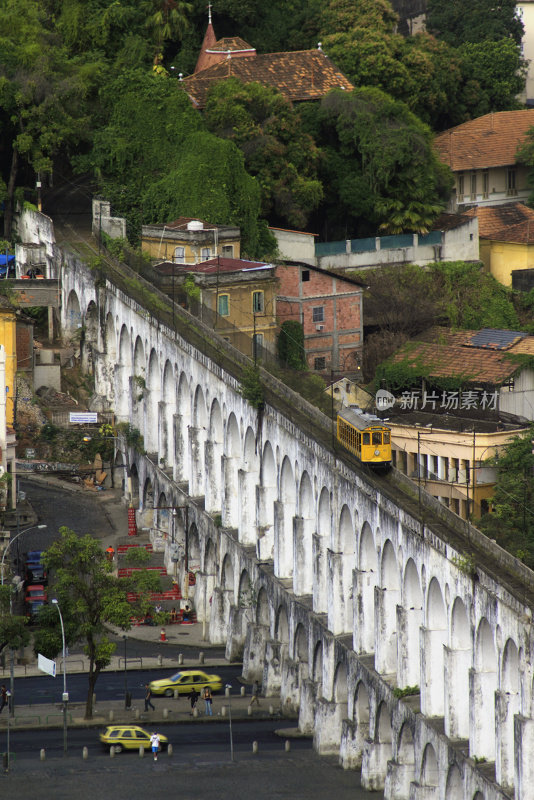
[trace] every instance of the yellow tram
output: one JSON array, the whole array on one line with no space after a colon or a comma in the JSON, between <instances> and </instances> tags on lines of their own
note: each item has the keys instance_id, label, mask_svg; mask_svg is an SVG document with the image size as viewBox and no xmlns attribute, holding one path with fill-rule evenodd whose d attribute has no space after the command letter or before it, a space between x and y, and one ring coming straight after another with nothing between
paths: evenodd
<instances>
[{"instance_id":1,"label":"yellow tram","mask_svg":"<svg viewBox=\"0 0 534 800\"><path fill-rule=\"evenodd\" d=\"M372 468L387 470L391 465L391 430L378 417L366 414L353 406L339 411L337 417L337 439L363 463L369 464Z\"/></svg>"}]
</instances>

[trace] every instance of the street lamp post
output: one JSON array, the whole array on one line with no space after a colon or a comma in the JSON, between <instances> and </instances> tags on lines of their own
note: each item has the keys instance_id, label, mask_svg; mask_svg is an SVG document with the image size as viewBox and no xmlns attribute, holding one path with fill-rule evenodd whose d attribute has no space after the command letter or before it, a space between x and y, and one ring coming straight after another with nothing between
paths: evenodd
<instances>
[{"instance_id":1,"label":"street lamp post","mask_svg":"<svg viewBox=\"0 0 534 800\"><path fill-rule=\"evenodd\" d=\"M127 679L127 635L123 633L124 645L124 681L125 703L125 710L130 709L131 705L131 700L130 696L128 692Z\"/></svg>"},{"instance_id":2,"label":"street lamp post","mask_svg":"<svg viewBox=\"0 0 534 800\"><path fill-rule=\"evenodd\" d=\"M5 548L2 557L0 569L1 571L1 585L4 586L4 580L5 558L13 543L18 540L20 536L33 529L42 529L47 528L46 524L37 525L31 526L19 532L11 539ZM14 652L12 647L11 649L10 666L10 687L9 710L9 714L12 718L14 715L15 702L14 683ZM12 597L13 587L10 585L10 615L13 615L13 602Z\"/></svg>"},{"instance_id":3,"label":"street lamp post","mask_svg":"<svg viewBox=\"0 0 534 800\"><path fill-rule=\"evenodd\" d=\"M229 710L229 724L230 744L231 760L233 763L234 759L233 737L232 728L232 723L231 700L231 691L232 687L230 684L226 684L225 688L228 690Z\"/></svg>"},{"instance_id":4,"label":"street lamp post","mask_svg":"<svg viewBox=\"0 0 534 800\"><path fill-rule=\"evenodd\" d=\"M17 533L9 542L3 553L1 563L1 585L4 585L4 574L5 558L12 544L17 541L19 537L30 530L35 529L43 529L48 528L46 524L37 525L31 526Z\"/></svg>"},{"instance_id":5,"label":"street lamp post","mask_svg":"<svg viewBox=\"0 0 534 800\"><path fill-rule=\"evenodd\" d=\"M63 705L63 736L64 754L67 755L67 706L69 697L67 692L66 679L66 656L65 635L63 619L58 600L53 597L52 602L57 608L59 614L61 626L62 636L63 664L63 693L62 697Z\"/></svg>"}]
</instances>

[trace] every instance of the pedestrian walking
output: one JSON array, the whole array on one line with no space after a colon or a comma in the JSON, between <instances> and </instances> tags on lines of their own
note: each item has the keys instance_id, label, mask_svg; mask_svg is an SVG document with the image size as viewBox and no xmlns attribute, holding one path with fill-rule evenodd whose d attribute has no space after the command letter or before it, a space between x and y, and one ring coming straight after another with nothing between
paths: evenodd
<instances>
[{"instance_id":1,"label":"pedestrian walking","mask_svg":"<svg viewBox=\"0 0 534 800\"><path fill-rule=\"evenodd\" d=\"M197 691L193 685L189 694L191 709L190 715L193 715L194 710L196 706L198 699L200 695Z\"/></svg>"},{"instance_id":2,"label":"pedestrian walking","mask_svg":"<svg viewBox=\"0 0 534 800\"><path fill-rule=\"evenodd\" d=\"M205 702L205 714L211 716L213 715L212 708L212 693L210 687L206 686L203 692L203 698Z\"/></svg>"},{"instance_id":3,"label":"pedestrian walking","mask_svg":"<svg viewBox=\"0 0 534 800\"><path fill-rule=\"evenodd\" d=\"M151 747L153 755L154 761L157 761L157 757L160 745L160 738L158 733L152 733L151 738L150 736Z\"/></svg>"},{"instance_id":4,"label":"pedestrian walking","mask_svg":"<svg viewBox=\"0 0 534 800\"><path fill-rule=\"evenodd\" d=\"M252 691L252 695L250 703L251 707L255 701L259 707L260 706L259 699L260 688L259 683L256 679L253 684Z\"/></svg>"},{"instance_id":5,"label":"pedestrian walking","mask_svg":"<svg viewBox=\"0 0 534 800\"><path fill-rule=\"evenodd\" d=\"M3 683L0 689L0 713L1 713L3 709L8 703L8 695L6 686Z\"/></svg>"},{"instance_id":6,"label":"pedestrian walking","mask_svg":"<svg viewBox=\"0 0 534 800\"><path fill-rule=\"evenodd\" d=\"M156 710L152 703L151 700L152 693L150 687L148 683L146 683L145 686L145 712L147 712L149 707L149 705L152 710Z\"/></svg>"}]
</instances>

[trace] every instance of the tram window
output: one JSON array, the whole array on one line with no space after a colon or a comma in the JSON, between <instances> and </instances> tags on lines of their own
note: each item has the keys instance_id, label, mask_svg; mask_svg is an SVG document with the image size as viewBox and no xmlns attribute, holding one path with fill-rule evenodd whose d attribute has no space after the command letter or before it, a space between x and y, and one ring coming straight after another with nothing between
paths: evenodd
<instances>
[{"instance_id":1,"label":"tram window","mask_svg":"<svg viewBox=\"0 0 534 800\"><path fill-rule=\"evenodd\" d=\"M364 432L362 436L363 445L369 445L370 443L370 433L368 432Z\"/></svg>"},{"instance_id":2,"label":"tram window","mask_svg":"<svg viewBox=\"0 0 534 800\"><path fill-rule=\"evenodd\" d=\"M390 433L386 431L383 434L383 443L386 445L390 444Z\"/></svg>"},{"instance_id":3,"label":"tram window","mask_svg":"<svg viewBox=\"0 0 534 800\"><path fill-rule=\"evenodd\" d=\"M381 432L377 431L376 431L372 433L372 444L375 445L381 445L382 443L382 436Z\"/></svg>"}]
</instances>

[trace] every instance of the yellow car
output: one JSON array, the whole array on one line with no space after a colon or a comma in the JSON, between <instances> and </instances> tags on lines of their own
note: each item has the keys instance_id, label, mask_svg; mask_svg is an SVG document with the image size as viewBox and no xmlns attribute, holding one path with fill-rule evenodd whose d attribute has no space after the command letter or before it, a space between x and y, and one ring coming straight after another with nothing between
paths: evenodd
<instances>
[{"instance_id":1,"label":"yellow car","mask_svg":"<svg viewBox=\"0 0 534 800\"><path fill-rule=\"evenodd\" d=\"M171 698L176 690L179 695L184 695L189 694L193 686L201 694L204 687L209 686L213 693L222 689L222 680L219 675L209 674L199 670L182 670L168 678L152 681L148 684L153 695L163 695Z\"/></svg>"},{"instance_id":2,"label":"yellow car","mask_svg":"<svg viewBox=\"0 0 534 800\"><path fill-rule=\"evenodd\" d=\"M145 751L149 752L151 748L150 739L150 734L139 726L133 725L115 725L107 727L105 731L99 737L102 744L107 747L113 745L115 753L119 753L123 750L134 750L138 751L140 746L144 747ZM160 744L160 749L166 749L168 744L168 740L166 736L159 734Z\"/></svg>"}]
</instances>

